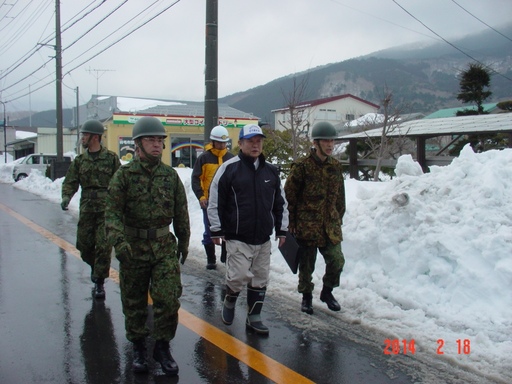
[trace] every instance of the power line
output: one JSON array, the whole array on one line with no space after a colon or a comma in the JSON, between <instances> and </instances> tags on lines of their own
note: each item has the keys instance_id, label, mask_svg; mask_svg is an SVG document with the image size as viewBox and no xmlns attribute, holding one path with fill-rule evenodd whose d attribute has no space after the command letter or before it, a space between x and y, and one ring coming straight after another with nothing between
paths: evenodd
<instances>
[{"instance_id":1,"label":"power line","mask_svg":"<svg viewBox=\"0 0 512 384\"><path fill-rule=\"evenodd\" d=\"M181 0L176 0L171 4L167 6L156 14L152 16L148 19L144 21L112 43L107 46L88 58L83 61L79 64L66 72L64 75L65 76L69 74L73 71L80 67L123 40L159 16L178 3ZM48 82L47 82L39 87L23 94L12 98L8 101L14 101L27 96L32 93L45 87L55 82L53 80ZM123 26L127 25L131 21L146 11L154 5L157 1L153 4L147 7L127 22L123 24ZM45 67L46 63L40 67L35 71L31 73L31 75L35 73L39 70ZM54 75L52 73L46 76L37 82L42 81L49 76ZM84 52L82 54L71 60L73 61L84 55ZM97 48L97 45L93 45L91 48L86 51L87 52L93 48ZM30 75L23 78L23 80L29 77ZM0 76L0 80L2 78L3 74ZM16 83L17 84L21 82L21 80ZM7 88L10 88L14 85L12 85ZM15 92L14 95L19 92Z\"/></svg>"},{"instance_id":2,"label":"power line","mask_svg":"<svg viewBox=\"0 0 512 384\"><path fill-rule=\"evenodd\" d=\"M409 15L414 19L417 21L430 31L440 38L445 42L472 60L480 64L492 72L497 74L501 76L510 81L512 81L512 79L498 72L489 66L483 63L477 59L468 54L450 42L433 30L413 15L402 6L395 0L391 0Z\"/></svg>"},{"instance_id":3,"label":"power line","mask_svg":"<svg viewBox=\"0 0 512 384\"><path fill-rule=\"evenodd\" d=\"M454 0L451 1L458 6L463 10L476 19L485 25L492 30L499 34L503 37L507 39L512 42L512 39L511 39L502 33L486 23L476 16L463 7L458 3Z\"/></svg>"}]
</instances>

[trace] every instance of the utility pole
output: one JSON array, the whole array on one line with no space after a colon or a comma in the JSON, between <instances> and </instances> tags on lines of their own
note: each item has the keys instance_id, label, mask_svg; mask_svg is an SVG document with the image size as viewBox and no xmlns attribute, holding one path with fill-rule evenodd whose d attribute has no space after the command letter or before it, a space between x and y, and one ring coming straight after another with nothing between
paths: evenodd
<instances>
[{"instance_id":1,"label":"utility pole","mask_svg":"<svg viewBox=\"0 0 512 384\"><path fill-rule=\"evenodd\" d=\"M76 90L76 117L75 121L77 132L76 155L80 154L80 132L79 125L80 127L79 110L79 88L77 85Z\"/></svg>"},{"instance_id":2,"label":"utility pole","mask_svg":"<svg viewBox=\"0 0 512 384\"><path fill-rule=\"evenodd\" d=\"M1 101L0 102L3 106L3 126L4 144L4 164L8 163L7 162L7 151L6 124L6 109L5 102Z\"/></svg>"},{"instance_id":3,"label":"utility pole","mask_svg":"<svg viewBox=\"0 0 512 384\"><path fill-rule=\"evenodd\" d=\"M208 143L211 129L218 124L218 0L206 0L206 38L205 61L205 92L204 131L204 144Z\"/></svg>"},{"instance_id":4,"label":"utility pole","mask_svg":"<svg viewBox=\"0 0 512 384\"><path fill-rule=\"evenodd\" d=\"M57 104L56 109L57 117L56 115L57 127L57 162L63 162L63 122L62 99L62 60L61 53L62 55L61 40L60 13L60 1L56 0L56 17L55 15L56 23L56 43L55 47L56 53L56 102Z\"/></svg>"}]
</instances>

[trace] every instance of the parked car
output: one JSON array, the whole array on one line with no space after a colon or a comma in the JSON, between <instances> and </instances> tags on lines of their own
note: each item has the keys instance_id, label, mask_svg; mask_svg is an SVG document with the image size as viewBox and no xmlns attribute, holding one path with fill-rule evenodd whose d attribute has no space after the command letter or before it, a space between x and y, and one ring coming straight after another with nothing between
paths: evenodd
<instances>
[{"instance_id":1,"label":"parked car","mask_svg":"<svg viewBox=\"0 0 512 384\"><path fill-rule=\"evenodd\" d=\"M31 154L27 156L17 164L13 168L13 177L15 181L18 181L25 178L30 174L33 169L38 169L44 176L46 173L46 169L50 166L52 162L57 160L57 154L46 154L40 153L38 154ZM63 155L63 161L71 163L72 159L71 155Z\"/></svg>"}]
</instances>

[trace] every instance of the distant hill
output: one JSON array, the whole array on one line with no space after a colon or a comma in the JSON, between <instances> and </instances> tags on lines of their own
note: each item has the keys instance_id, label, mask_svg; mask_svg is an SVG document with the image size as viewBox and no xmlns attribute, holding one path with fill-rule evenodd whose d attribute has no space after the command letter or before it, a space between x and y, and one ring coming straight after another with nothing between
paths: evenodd
<instances>
[{"instance_id":1,"label":"distant hill","mask_svg":"<svg viewBox=\"0 0 512 384\"><path fill-rule=\"evenodd\" d=\"M19 128L28 127L57 127L57 121L56 110L49 110L47 111L37 112L31 115L31 117L27 116L17 120L13 120L9 122L9 124ZM68 128L74 127L72 109L68 108L69 109L63 109L63 127Z\"/></svg>"},{"instance_id":2,"label":"distant hill","mask_svg":"<svg viewBox=\"0 0 512 384\"><path fill-rule=\"evenodd\" d=\"M512 42L492 30L450 42L468 55L465 55L448 44L443 42L419 48L415 45L398 47L380 51L365 56L323 66L274 80L266 84L221 98L219 102L225 103L235 108L255 115L266 121L274 122L271 110L283 107L285 98L293 86L293 78L298 84L306 76L308 84L308 96L303 101L349 93L379 105L385 88L393 92L395 106L405 106L404 113L421 112L427 114L443 108L457 107L463 105L455 98L460 89L458 75L472 60L469 56L489 66L500 74L493 74L491 81L492 98L485 102L494 102L512 99ZM503 35L512 37L512 23L498 29Z\"/></svg>"}]
</instances>

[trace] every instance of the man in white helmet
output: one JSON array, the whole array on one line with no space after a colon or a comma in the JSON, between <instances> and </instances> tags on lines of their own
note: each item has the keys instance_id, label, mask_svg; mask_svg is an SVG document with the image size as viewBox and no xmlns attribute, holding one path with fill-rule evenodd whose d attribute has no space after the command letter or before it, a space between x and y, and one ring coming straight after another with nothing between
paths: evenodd
<instances>
[{"instance_id":1,"label":"man in white helmet","mask_svg":"<svg viewBox=\"0 0 512 384\"><path fill-rule=\"evenodd\" d=\"M212 241L210 231L210 225L208 219L207 212L210 184L219 166L234 156L227 148L227 144L230 140L228 132L225 127L220 125L213 127L210 133L211 143L206 144L204 153L198 158L194 166L191 178L191 183L192 189L199 201L203 213L204 229L202 243L205 249L207 257L206 269L216 269L216 258L215 245ZM226 255L226 246L223 241L222 246L221 257L221 262L225 263Z\"/></svg>"}]
</instances>

